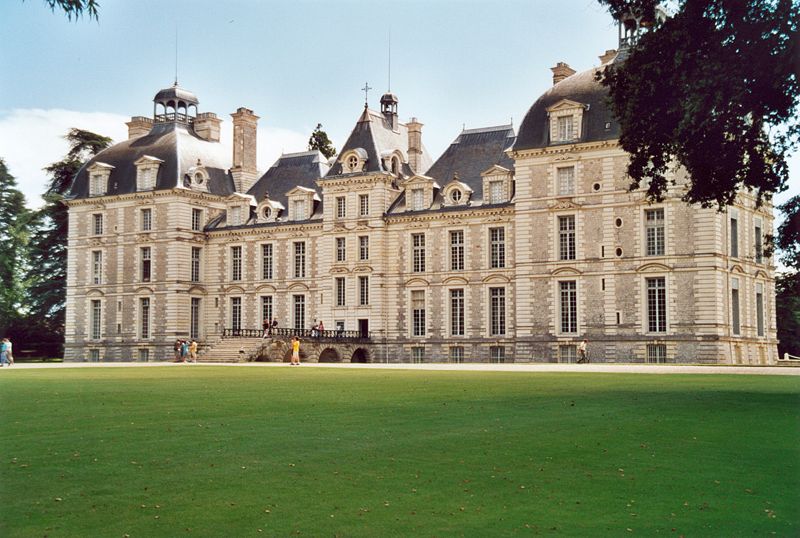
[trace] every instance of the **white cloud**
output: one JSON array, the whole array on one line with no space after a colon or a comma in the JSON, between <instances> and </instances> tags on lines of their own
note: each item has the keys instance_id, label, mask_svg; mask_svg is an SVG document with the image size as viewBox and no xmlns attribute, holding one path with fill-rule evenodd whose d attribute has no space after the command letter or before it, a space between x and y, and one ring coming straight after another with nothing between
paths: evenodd
<instances>
[{"instance_id":1,"label":"white cloud","mask_svg":"<svg viewBox=\"0 0 800 538\"><path fill-rule=\"evenodd\" d=\"M48 180L43 168L63 158L68 150L68 144L63 137L73 127L87 130L110 137L117 142L127 138L127 128L125 124L129 117L111 113L97 112L90 113L60 109L15 109L5 113L0 113L0 158L4 159L11 173L17 180L20 189L26 196L27 205L34 208L43 205L41 195L45 190ZM258 166L264 172L281 154L305 150L309 135L289 130L261 125L258 130ZM224 121L222 127L222 143L231 153L231 121Z\"/></svg>"}]
</instances>

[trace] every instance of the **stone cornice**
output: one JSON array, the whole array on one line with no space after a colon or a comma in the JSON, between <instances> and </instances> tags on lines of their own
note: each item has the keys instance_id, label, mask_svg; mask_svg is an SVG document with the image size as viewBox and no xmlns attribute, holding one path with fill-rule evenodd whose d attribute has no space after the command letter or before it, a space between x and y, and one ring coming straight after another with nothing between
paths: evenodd
<instances>
[{"instance_id":1,"label":"stone cornice","mask_svg":"<svg viewBox=\"0 0 800 538\"><path fill-rule=\"evenodd\" d=\"M133 193L99 196L71 199L65 199L63 202L69 207L92 205L103 207L115 202L135 201L140 204L144 203L155 198L163 198L171 196L180 196L210 202L215 201L220 202L224 202L227 196L215 195L210 193L185 189L176 189L148 191L138 191Z\"/></svg>"},{"instance_id":2,"label":"stone cornice","mask_svg":"<svg viewBox=\"0 0 800 538\"><path fill-rule=\"evenodd\" d=\"M206 234L210 237L218 238L223 237L234 237L261 234L263 235L266 231L264 227L247 226L249 227L226 228L207 230ZM279 228L275 227L270 227L268 233L272 232L276 234L295 233L313 231L322 231L323 227L322 221L292 224L287 223Z\"/></svg>"},{"instance_id":3,"label":"stone cornice","mask_svg":"<svg viewBox=\"0 0 800 538\"><path fill-rule=\"evenodd\" d=\"M498 206L483 208L479 206L466 208L464 211L450 211L446 212L432 211L421 214L414 212L407 214L385 215L384 219L388 223L426 221L424 222L437 221L444 221L465 220L479 218L483 219L489 216L505 216L512 217L514 214L514 205L506 205L508 206L496 207Z\"/></svg>"},{"instance_id":4,"label":"stone cornice","mask_svg":"<svg viewBox=\"0 0 800 538\"><path fill-rule=\"evenodd\" d=\"M574 153L580 153L586 151L620 148L618 140L604 140L603 141L556 145L542 148L535 148L519 150L512 149L505 152L510 157L516 159L520 158L541 157Z\"/></svg>"}]
</instances>

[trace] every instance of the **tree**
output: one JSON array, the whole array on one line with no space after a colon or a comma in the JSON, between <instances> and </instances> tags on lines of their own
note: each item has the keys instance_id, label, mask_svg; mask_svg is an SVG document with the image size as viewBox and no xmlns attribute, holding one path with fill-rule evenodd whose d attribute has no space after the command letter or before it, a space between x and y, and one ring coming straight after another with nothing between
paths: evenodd
<instances>
[{"instance_id":1,"label":"tree","mask_svg":"<svg viewBox=\"0 0 800 538\"><path fill-rule=\"evenodd\" d=\"M631 48L625 61L614 63L600 75L601 82L609 89L611 106L621 125L620 145L630 154L628 169L635 189L644 182L650 199L660 200L667 187L666 173L675 163L683 166L690 175L690 186L684 197L689 202L721 207L731 203L741 190L753 191L759 201L786 188L788 180L787 157L800 138L798 60L800 52L797 36L800 13L797 0L676 0L677 12L650 32L644 33ZM658 0L600 0L617 19L625 13L634 13L652 22Z\"/></svg>"},{"instance_id":2,"label":"tree","mask_svg":"<svg viewBox=\"0 0 800 538\"><path fill-rule=\"evenodd\" d=\"M30 212L26 209L24 195L17 188L16 180L10 173L3 159L0 159L0 246L0 315L0 335L6 335L8 330L20 317L20 309L23 303L24 282L21 277L23 263L25 259L25 251L28 241L27 232L30 216Z\"/></svg>"},{"instance_id":3,"label":"tree","mask_svg":"<svg viewBox=\"0 0 800 538\"><path fill-rule=\"evenodd\" d=\"M53 12L58 8L64 11L69 20L77 19L85 14L91 19L98 20L98 10L99 4L97 0L44 0Z\"/></svg>"},{"instance_id":4,"label":"tree","mask_svg":"<svg viewBox=\"0 0 800 538\"><path fill-rule=\"evenodd\" d=\"M67 207L62 202L81 166L92 156L111 145L111 139L91 132L72 128L65 137L71 146L67 154L62 160L44 168L50 176L48 188L43 197L46 203L35 215L29 250L30 260L30 269L27 276L29 284L27 301L32 319L41 326L45 333L61 341L63 337L66 290L68 215Z\"/></svg>"},{"instance_id":5,"label":"tree","mask_svg":"<svg viewBox=\"0 0 800 538\"><path fill-rule=\"evenodd\" d=\"M781 256L781 260L788 269L776 276L776 304L777 334L779 341L779 351L781 355L786 352L796 355L800 355L800 194L792 198L780 207L785 216L785 220L779 225L776 245Z\"/></svg>"},{"instance_id":6,"label":"tree","mask_svg":"<svg viewBox=\"0 0 800 538\"><path fill-rule=\"evenodd\" d=\"M322 130L322 124L318 123L315 129L309 139L308 146L308 150L318 150L328 159L334 156L337 152L326 132Z\"/></svg>"}]
</instances>

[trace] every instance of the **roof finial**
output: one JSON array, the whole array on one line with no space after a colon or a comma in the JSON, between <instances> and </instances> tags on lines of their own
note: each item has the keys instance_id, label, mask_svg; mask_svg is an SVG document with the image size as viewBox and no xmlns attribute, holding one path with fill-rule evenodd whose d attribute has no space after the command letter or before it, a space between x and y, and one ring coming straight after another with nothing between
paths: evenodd
<instances>
[{"instance_id":1,"label":"roof finial","mask_svg":"<svg viewBox=\"0 0 800 538\"><path fill-rule=\"evenodd\" d=\"M363 89L361 90L365 92L365 108L368 108L368 91L372 89L373 88L369 87L367 82L365 82L365 85Z\"/></svg>"}]
</instances>

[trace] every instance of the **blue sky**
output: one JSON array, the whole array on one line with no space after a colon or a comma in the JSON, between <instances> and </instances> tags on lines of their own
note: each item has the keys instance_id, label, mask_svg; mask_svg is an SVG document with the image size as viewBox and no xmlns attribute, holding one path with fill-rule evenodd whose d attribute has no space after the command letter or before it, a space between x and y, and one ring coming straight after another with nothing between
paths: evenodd
<instances>
[{"instance_id":1,"label":"blue sky","mask_svg":"<svg viewBox=\"0 0 800 538\"><path fill-rule=\"evenodd\" d=\"M34 207L46 179L40 168L60 158L67 148L61 137L72 126L91 129L119 140L127 135L123 122L132 115L152 115L152 95L174 82L176 26L178 34L178 76L180 85L197 93L201 111L212 111L224 118L223 134L227 139L230 129L229 113L243 105L261 115L259 130L259 168L265 170L281 152L302 151L313 127L320 121L338 148L345 140L363 106L365 80L371 85L370 106L377 108L379 95L388 89L388 45L391 32L391 88L399 97L399 114L404 121L415 115L424 124L423 141L435 159L465 126L470 128L514 122L517 127L528 108L552 83L550 67L563 60L579 71L599 64L597 56L617 45L617 28L609 15L595 0L477 1L379 1L279 2L248 0L209 1L101 0L99 23L85 19L70 22L60 13L51 13L43 0L4 0L0 6L0 73L0 151ZM794 158L792 193L800 191L798 158Z\"/></svg>"}]
</instances>

